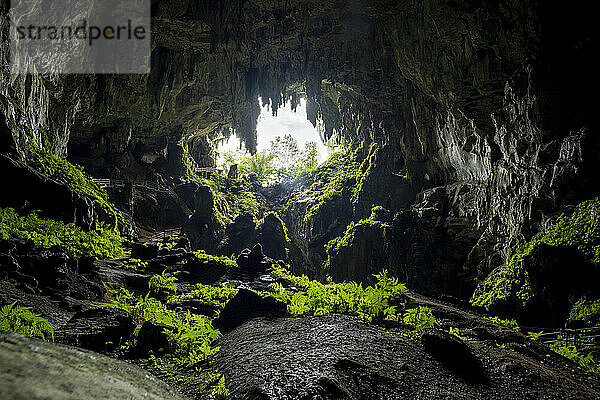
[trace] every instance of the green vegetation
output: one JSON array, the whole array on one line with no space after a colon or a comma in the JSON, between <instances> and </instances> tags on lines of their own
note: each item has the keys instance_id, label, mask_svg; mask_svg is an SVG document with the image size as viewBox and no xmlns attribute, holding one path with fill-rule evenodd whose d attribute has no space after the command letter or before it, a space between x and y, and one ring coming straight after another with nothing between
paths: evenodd
<instances>
[{"instance_id":1,"label":"green vegetation","mask_svg":"<svg viewBox=\"0 0 600 400\"><path fill-rule=\"evenodd\" d=\"M124 264L125 268L130 268L136 270L140 270L142 271L146 269L148 265L148 262L139 259L129 258Z\"/></svg>"},{"instance_id":2,"label":"green vegetation","mask_svg":"<svg viewBox=\"0 0 600 400\"><path fill-rule=\"evenodd\" d=\"M595 263L600 263L600 238L598 234L600 230L600 221L597 217L600 212L600 198L595 198L579 204L571 214L562 214L547 232L541 232L525 245L517 254L513 256L509 263L497 269L481 284L472 300L472 305L489 308L500 303L513 301L521 305L526 305L532 295L528 274L523 265L524 258L529 255L535 247L542 243L554 246L568 246L575 247Z\"/></svg>"},{"instance_id":3,"label":"green vegetation","mask_svg":"<svg viewBox=\"0 0 600 400\"><path fill-rule=\"evenodd\" d=\"M588 372L596 374L600 374L600 363L596 361L591 353L584 354L575 347L571 347L565 346L562 342L558 342L551 345L550 348L555 352L571 360L577 364L582 369Z\"/></svg>"},{"instance_id":4,"label":"green vegetation","mask_svg":"<svg viewBox=\"0 0 600 400\"><path fill-rule=\"evenodd\" d=\"M109 222L116 228L121 215L109 200L106 191L93 182L92 178L86 174L83 167L69 162L59 157L52 153L47 135L44 131L40 130L43 143L41 147L37 145L32 131L29 140L29 153L27 159L28 165L42 174L56 181L91 197L100 207L106 215L113 219Z\"/></svg>"},{"instance_id":5,"label":"green vegetation","mask_svg":"<svg viewBox=\"0 0 600 400\"><path fill-rule=\"evenodd\" d=\"M405 324L413 326L416 332L416 333L420 334L425 327L434 328L439 328L441 324L437 320L433 315L431 309L428 307L422 306L406 310L403 316L403 321Z\"/></svg>"},{"instance_id":6,"label":"green vegetation","mask_svg":"<svg viewBox=\"0 0 600 400\"><path fill-rule=\"evenodd\" d=\"M218 347L212 347L211 343L220 336L220 332L213 328L211 321L202 316L198 316L185 312L168 310L162 302L154 298L150 297L150 293L142 297L136 295L123 288L109 291L112 301L106 306L122 309L129 313L138 324L135 331L137 333L145 321L152 321L174 327L176 330L165 330L169 343L168 353L162 356L151 355L149 360L156 373L167 380L183 382L202 386L211 394L211 398L228 394L223 375L212 371L211 365L219 349Z\"/></svg>"},{"instance_id":7,"label":"green vegetation","mask_svg":"<svg viewBox=\"0 0 600 400\"><path fill-rule=\"evenodd\" d=\"M596 326L600 324L600 299L594 300L590 300L584 297L578 300L573 306L570 312L567 322L582 322L589 326Z\"/></svg>"},{"instance_id":8,"label":"green vegetation","mask_svg":"<svg viewBox=\"0 0 600 400\"><path fill-rule=\"evenodd\" d=\"M48 336L54 341L54 329L51 323L37 314L32 313L30 307L23 307L16 305L16 301L11 304L5 305L0 309L0 331L14 332L28 336L40 338L46 341Z\"/></svg>"},{"instance_id":9,"label":"green vegetation","mask_svg":"<svg viewBox=\"0 0 600 400\"><path fill-rule=\"evenodd\" d=\"M286 242L290 242L290 239L288 235L288 230L285 224L277 212L271 211L266 213L264 217L258 220L257 219L256 226L258 230L264 223L266 217L271 216L275 217L278 220L282 227L284 232Z\"/></svg>"},{"instance_id":10,"label":"green vegetation","mask_svg":"<svg viewBox=\"0 0 600 400\"><path fill-rule=\"evenodd\" d=\"M150 293L161 298L165 298L176 293L177 291L177 286L175 282L177 281L176 274L177 272L173 273L169 273L165 270L161 275L156 274L151 277L148 284Z\"/></svg>"},{"instance_id":11,"label":"green vegetation","mask_svg":"<svg viewBox=\"0 0 600 400\"><path fill-rule=\"evenodd\" d=\"M325 250L327 255L327 259L324 264L323 268L326 270L330 268L332 259L338 256L338 255L342 249L352 246L354 243L356 233L364 232L364 230L373 228L382 230L390 226L389 224L375 220L376 213L382 207L376 206L372 208L372 212L370 217L356 222L352 221L346 228L345 232L339 236L329 241L325 246Z\"/></svg>"},{"instance_id":12,"label":"green vegetation","mask_svg":"<svg viewBox=\"0 0 600 400\"><path fill-rule=\"evenodd\" d=\"M169 301L177 301L193 299L199 300L216 306L222 309L226 304L238 291L229 287L219 287L197 283L194 287L195 288L180 294L169 297Z\"/></svg>"},{"instance_id":13,"label":"green vegetation","mask_svg":"<svg viewBox=\"0 0 600 400\"><path fill-rule=\"evenodd\" d=\"M367 322L371 322L376 316L391 320L398 320L397 307L389 305L389 296L403 293L405 286L392 277L388 277L386 269L374 276L377 280L374 286L363 287L361 283L351 282L334 283L330 278L327 283L311 280L304 275L299 277L291 274L286 268L279 266L274 268L272 275L286 280L303 290L295 293L285 290L278 282L270 285L275 290L264 295L272 297L287 304L289 312L296 315L301 315L309 312L314 315L319 315L331 313L342 313L357 316Z\"/></svg>"},{"instance_id":14,"label":"green vegetation","mask_svg":"<svg viewBox=\"0 0 600 400\"><path fill-rule=\"evenodd\" d=\"M61 221L41 218L34 212L24 217L20 216L14 209L8 208L4 209L0 208L0 238L24 241L31 240L37 245L48 248L54 245L61 245L76 256L89 255L99 258L115 257L123 253L122 247L123 239L117 231L100 223L95 230L87 232L71 223L67 224Z\"/></svg>"},{"instance_id":15,"label":"green vegetation","mask_svg":"<svg viewBox=\"0 0 600 400\"><path fill-rule=\"evenodd\" d=\"M355 187L359 179L360 173L360 156L362 152L363 144L355 149L350 148L330 154L328 160L316 169L313 173L309 175L308 180L312 182L310 189L315 200L313 205L307 212L304 219L308 221L318 214L319 210L326 204L337 200L344 197L349 199L355 194Z\"/></svg>"},{"instance_id":16,"label":"green vegetation","mask_svg":"<svg viewBox=\"0 0 600 400\"><path fill-rule=\"evenodd\" d=\"M496 316L492 317L486 317L484 318L499 325L501 325L518 332L521 330L516 320L512 319L502 319Z\"/></svg>"},{"instance_id":17,"label":"green vegetation","mask_svg":"<svg viewBox=\"0 0 600 400\"><path fill-rule=\"evenodd\" d=\"M203 250L199 250L194 253L195 257L205 264L219 264L224 266L228 268L237 268L237 263L229 257L225 256L217 256L208 254Z\"/></svg>"}]
</instances>

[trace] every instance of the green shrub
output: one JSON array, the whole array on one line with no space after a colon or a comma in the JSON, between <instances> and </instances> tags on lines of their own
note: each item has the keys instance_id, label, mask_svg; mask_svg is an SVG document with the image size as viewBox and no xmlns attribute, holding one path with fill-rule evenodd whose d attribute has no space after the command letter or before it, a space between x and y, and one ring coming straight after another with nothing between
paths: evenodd
<instances>
[{"instance_id":1,"label":"green shrub","mask_svg":"<svg viewBox=\"0 0 600 400\"><path fill-rule=\"evenodd\" d=\"M312 280L304 275L300 276L294 276L286 269L280 266L275 266L272 273L276 277L285 279L303 291L292 293L286 290L279 283L271 284L274 292L263 294L267 297L272 297L287 304L289 313L300 315L310 312L315 315L319 315L331 313L341 313L358 316L366 322L370 322L377 317L393 320L398 318L396 306L389 305L389 296L403 293L406 287L395 278L388 277L386 269L374 276L378 281L372 286L363 287L361 283L351 282L334 283L329 277L327 284Z\"/></svg>"},{"instance_id":2,"label":"green shrub","mask_svg":"<svg viewBox=\"0 0 600 400\"><path fill-rule=\"evenodd\" d=\"M99 258L115 257L122 254L122 246L123 240L117 230L100 223L95 230L87 232L71 223L67 224L61 221L41 218L34 212L24 217L20 216L13 208L0 209L0 237L4 239L21 240L19 241L31 240L37 245L48 248L54 245L61 245L76 256L89 255Z\"/></svg>"},{"instance_id":3,"label":"green shrub","mask_svg":"<svg viewBox=\"0 0 600 400\"><path fill-rule=\"evenodd\" d=\"M225 267L230 268L237 268L237 262L226 256L217 256L208 254L203 250L199 250L194 252L195 257L202 262L208 264L219 264Z\"/></svg>"},{"instance_id":4,"label":"green shrub","mask_svg":"<svg viewBox=\"0 0 600 400\"><path fill-rule=\"evenodd\" d=\"M37 314L32 313L30 307L23 307L16 305L16 301L11 304L5 305L0 309L0 331L3 331L19 333L27 336L40 338L45 340L48 335L50 336L52 341L54 341L54 329L51 323Z\"/></svg>"},{"instance_id":5,"label":"green shrub","mask_svg":"<svg viewBox=\"0 0 600 400\"><path fill-rule=\"evenodd\" d=\"M138 296L123 288L110 290L109 294L112 299L107 306L122 309L129 313L137 323L136 334L144 322L149 321L163 324L177 328L176 331L165 330L170 346L169 353L159 357L151 355L149 360L156 374L170 381L177 381L192 385L200 385L211 393L211 398L228 394L223 375L212 371L210 366L220 348L210 345L221 335L218 330L214 329L209 319L186 312L168 310L162 302L149 296L150 293L143 297Z\"/></svg>"},{"instance_id":6,"label":"green shrub","mask_svg":"<svg viewBox=\"0 0 600 400\"><path fill-rule=\"evenodd\" d=\"M576 322L574 321L583 322L589 326L595 326L600 324L600 299L592 301L586 298L581 298L575 303L569 313L568 322Z\"/></svg>"}]
</instances>

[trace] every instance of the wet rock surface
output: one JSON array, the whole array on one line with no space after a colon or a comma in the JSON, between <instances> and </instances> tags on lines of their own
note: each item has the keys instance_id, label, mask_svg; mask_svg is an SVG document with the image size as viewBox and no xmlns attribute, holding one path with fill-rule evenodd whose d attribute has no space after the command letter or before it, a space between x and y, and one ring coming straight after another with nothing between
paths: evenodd
<instances>
[{"instance_id":1,"label":"wet rock surface","mask_svg":"<svg viewBox=\"0 0 600 400\"><path fill-rule=\"evenodd\" d=\"M112 351L119 348L129 337L135 327L133 319L128 313L122 310L113 308L93 308L81 312L77 312L57 334L58 340L65 343L100 352L105 352Z\"/></svg>"},{"instance_id":2,"label":"wet rock surface","mask_svg":"<svg viewBox=\"0 0 600 400\"><path fill-rule=\"evenodd\" d=\"M104 291L97 268L92 258L86 257L76 258L72 256L64 249L58 246L54 246L48 249L37 246L30 242L17 242L0 239L0 277L14 280L22 289L31 293L54 296L59 299L68 297L81 300L96 300L102 298Z\"/></svg>"},{"instance_id":3,"label":"wet rock surface","mask_svg":"<svg viewBox=\"0 0 600 400\"><path fill-rule=\"evenodd\" d=\"M55 400L80 399L86 398L113 400L131 399L174 400L183 398L148 372L130 364L89 351L63 345L49 343L19 335L0 332L0 398L18 400L51 399Z\"/></svg>"},{"instance_id":4,"label":"wet rock surface","mask_svg":"<svg viewBox=\"0 0 600 400\"><path fill-rule=\"evenodd\" d=\"M252 319L217 340L221 348L216 366L229 377L229 384L234 394L243 394L252 399L303 399L310 398L333 399L487 399L541 398L558 399L597 398L600 394L600 385L565 365L558 355L546 356L546 352L533 350L527 355L498 348L493 341L463 343L456 346L471 354L478 366L475 372L483 371L490 380L472 382L472 370L466 376L463 364L454 364L461 372L434 357L416 340L411 340L374 326L366 325L354 318L338 314L306 318ZM450 354L456 349L451 339L445 338L435 345L443 354Z\"/></svg>"},{"instance_id":5,"label":"wet rock surface","mask_svg":"<svg viewBox=\"0 0 600 400\"><path fill-rule=\"evenodd\" d=\"M232 330L250 318L261 317L275 318L287 315L287 309L286 305L271 298L264 298L252 291L245 289L240 289L236 295L231 299L220 313L219 318L214 321L213 325L223 332L227 332Z\"/></svg>"}]
</instances>

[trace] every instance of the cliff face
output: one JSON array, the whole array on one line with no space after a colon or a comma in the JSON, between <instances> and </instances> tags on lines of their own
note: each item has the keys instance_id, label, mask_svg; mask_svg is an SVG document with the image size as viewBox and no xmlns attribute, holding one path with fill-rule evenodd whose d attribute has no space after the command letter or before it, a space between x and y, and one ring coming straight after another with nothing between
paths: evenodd
<instances>
[{"instance_id":1,"label":"cliff face","mask_svg":"<svg viewBox=\"0 0 600 400\"><path fill-rule=\"evenodd\" d=\"M157 170L160 160L168 158L169 145L182 139L190 144L194 158L208 160L204 137L215 138L235 132L253 149L259 96L271 99L275 108L288 96L297 101L298 83L304 81L310 120L321 128L324 136L348 143L355 140L378 144L369 175L365 177L352 211L338 212L346 203L330 207L331 221L325 223L319 213L306 220L301 207L287 213L291 238L303 252L314 273L326 257L322 245L344 232L350 221L368 217L372 205L381 205L398 214L390 224L386 253L381 263L388 263L413 287L468 297L475 286L474 277L484 278L492 269L508 261L519 245L545 226L548 216L598 193L598 139L594 97L599 85L593 62L597 43L590 6L581 1L566 8L557 2L503 0L498 2L444 1L257 1L177 1L153 5L152 73L147 76L10 76L2 66L0 106L18 148L23 150L27 127L49 131L55 152L85 165L95 175L104 177L145 176ZM338 270L345 260L333 258L331 267L338 278L354 278ZM8 44L3 39L0 54L6 66ZM370 256L359 251L351 257L367 260ZM7 20L3 10L1 25L6 36Z\"/></svg>"}]
</instances>

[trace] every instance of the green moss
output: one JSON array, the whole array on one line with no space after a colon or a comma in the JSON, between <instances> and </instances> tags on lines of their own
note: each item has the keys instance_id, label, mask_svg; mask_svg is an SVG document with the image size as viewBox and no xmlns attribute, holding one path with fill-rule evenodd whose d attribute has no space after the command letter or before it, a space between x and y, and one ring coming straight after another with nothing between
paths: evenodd
<instances>
[{"instance_id":1,"label":"green moss","mask_svg":"<svg viewBox=\"0 0 600 400\"><path fill-rule=\"evenodd\" d=\"M270 215L275 217L281 224L283 228L284 233L286 242L290 242L290 239L288 235L288 230L285 224L277 212L271 211L267 213L266 212L265 217L264 217L256 222L256 228L260 230L260 228L264 222L265 218Z\"/></svg>"},{"instance_id":2,"label":"green moss","mask_svg":"<svg viewBox=\"0 0 600 400\"><path fill-rule=\"evenodd\" d=\"M307 178L312 181L310 189L313 193L314 201L313 207L309 208L304 218L306 222L318 214L319 210L327 203L334 201L343 196L349 198L353 195L357 182L361 175L360 170L361 164L359 160L364 147L364 143L354 149L351 147L345 150L332 153L329 157L327 161L320 166Z\"/></svg>"},{"instance_id":3,"label":"green moss","mask_svg":"<svg viewBox=\"0 0 600 400\"><path fill-rule=\"evenodd\" d=\"M373 206L370 217L366 219L363 219L357 222L352 221L346 228L343 234L331 240L325 245L325 249L327 256L327 260L325 261L324 268L327 269L330 267L332 259L336 257L343 248L347 248L353 246L356 233L364 231L366 229L372 228L383 229L390 227L390 225L375 219L378 210L383 209L381 206Z\"/></svg>"},{"instance_id":4,"label":"green moss","mask_svg":"<svg viewBox=\"0 0 600 400\"><path fill-rule=\"evenodd\" d=\"M362 194L363 187L373 170L374 166L374 162L377 155L378 147L376 143L372 143L369 148L369 152L367 157L363 161L361 164L358 176L357 177L357 183L353 190L352 199L352 203L354 204L358 203L361 192Z\"/></svg>"},{"instance_id":5,"label":"green moss","mask_svg":"<svg viewBox=\"0 0 600 400\"><path fill-rule=\"evenodd\" d=\"M122 217L113 204L109 201L107 192L96 184L89 175L86 174L83 167L69 162L57 156L50 151L50 144L46 133L41 130L43 143L42 147L38 146L34 139L33 132L29 138L29 153L27 157L27 164L40 173L72 189L90 196L111 219L109 222L116 227L119 221Z\"/></svg>"},{"instance_id":6,"label":"green moss","mask_svg":"<svg viewBox=\"0 0 600 400\"><path fill-rule=\"evenodd\" d=\"M4 209L0 208L0 238L23 241L31 240L37 245L48 248L54 245L63 246L76 256L89 255L99 258L115 257L123 253L122 247L123 239L117 231L100 223L95 230L87 232L71 223L67 224L61 221L41 218L34 212L26 216L20 216L14 209L8 208Z\"/></svg>"},{"instance_id":7,"label":"green moss","mask_svg":"<svg viewBox=\"0 0 600 400\"><path fill-rule=\"evenodd\" d=\"M515 301L521 305L526 305L532 295L528 274L523 267L523 261L541 242L551 246L568 246L575 247L595 263L600 263L600 219L596 216L600 215L600 198L595 198L579 204L571 214L561 214L552 227L545 232L541 232L530 241L516 254L512 258L509 263L495 270L486 280L482 282L475 296L472 300L472 304L481 307L490 307L505 302Z\"/></svg>"}]
</instances>

